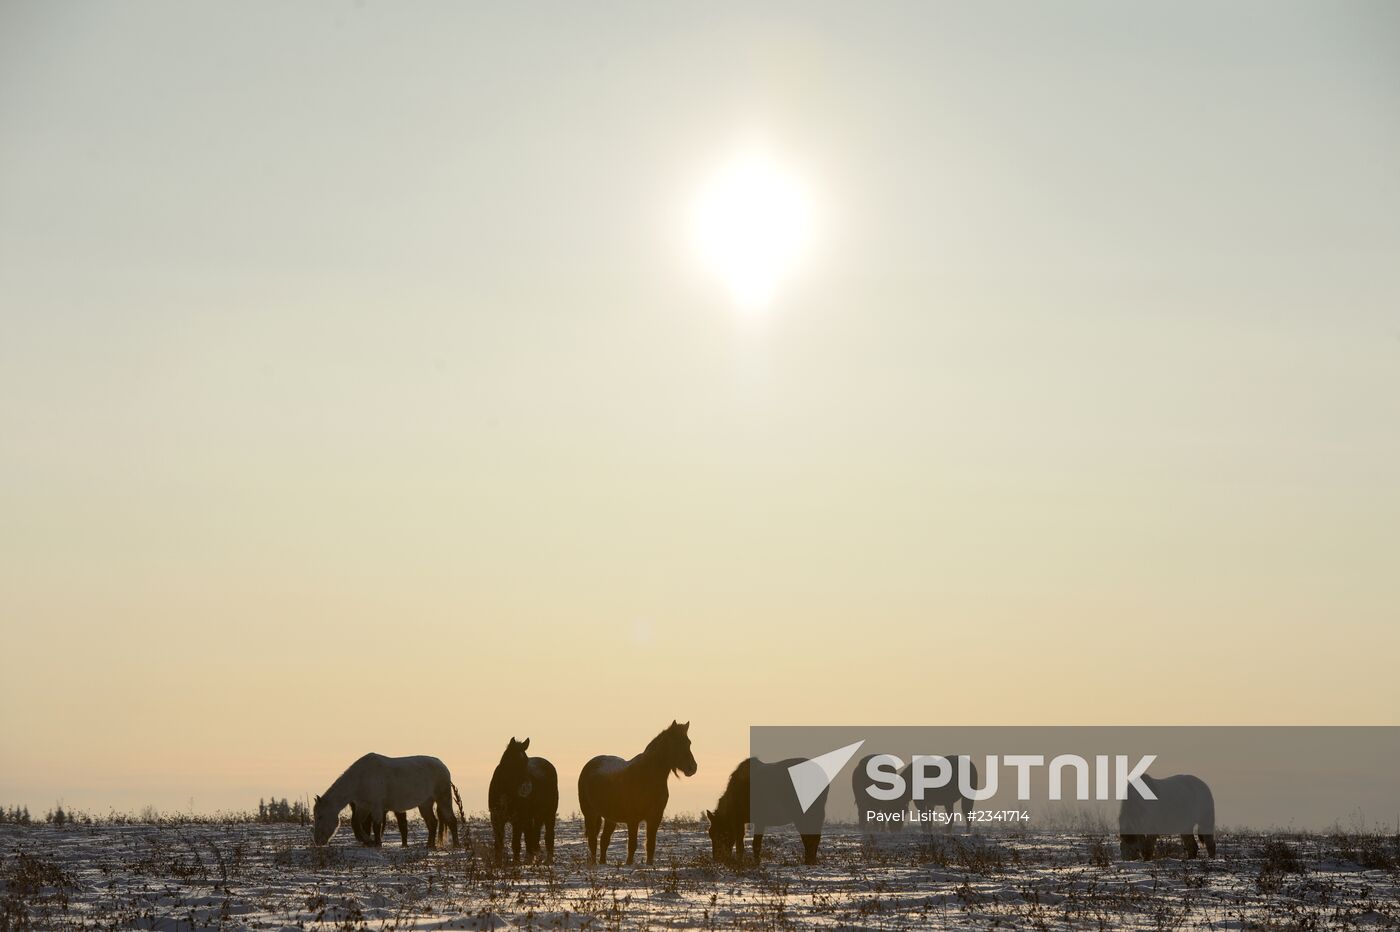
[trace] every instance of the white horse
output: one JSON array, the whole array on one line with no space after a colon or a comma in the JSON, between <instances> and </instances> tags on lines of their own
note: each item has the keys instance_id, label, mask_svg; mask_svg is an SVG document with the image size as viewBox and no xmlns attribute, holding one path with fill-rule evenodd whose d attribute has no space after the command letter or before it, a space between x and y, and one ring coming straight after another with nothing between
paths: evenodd
<instances>
[{"instance_id":1,"label":"white horse","mask_svg":"<svg viewBox=\"0 0 1400 932\"><path fill-rule=\"evenodd\" d=\"M1143 860L1151 860L1156 839L1161 834L1179 834L1190 858L1196 858L1199 848L1195 834L1205 846L1209 857L1215 857L1215 813L1213 796L1207 784L1195 776L1182 774L1159 779L1144 775L1141 779L1157 798L1149 801L1130 786L1128 797L1122 801L1119 818L1121 856L1128 861L1141 855Z\"/></svg>"},{"instance_id":2,"label":"white horse","mask_svg":"<svg viewBox=\"0 0 1400 932\"><path fill-rule=\"evenodd\" d=\"M353 803L358 814L366 813L372 824L382 825L388 811L401 812L417 808L426 816L429 848L436 847L443 828L450 829L454 847L459 844L457 820L452 810L452 798L455 791L448 768L437 757L415 756L393 758L370 752L357 760L322 794L315 797L313 838L316 845L326 845L339 826L341 810ZM434 820L430 813L435 802L438 817Z\"/></svg>"}]
</instances>

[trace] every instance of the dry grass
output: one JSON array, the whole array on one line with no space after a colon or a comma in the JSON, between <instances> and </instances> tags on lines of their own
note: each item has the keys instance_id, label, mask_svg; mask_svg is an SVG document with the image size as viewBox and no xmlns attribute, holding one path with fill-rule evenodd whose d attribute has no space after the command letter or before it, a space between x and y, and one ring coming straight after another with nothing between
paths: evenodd
<instances>
[{"instance_id":1,"label":"dry grass","mask_svg":"<svg viewBox=\"0 0 1400 932\"><path fill-rule=\"evenodd\" d=\"M1358 835L1222 837L1222 859L1119 862L1115 837L1098 834L906 834L869 839L840 832L823 839L820 865L806 867L798 839L778 833L767 836L762 866L714 864L702 828L667 825L654 867L588 866L578 823L563 822L555 865L496 863L484 822L463 849L427 851L418 833L413 848L366 849L339 835L331 846L315 850L300 827L229 822L220 826L162 823L10 827L0 829L1 928L75 929L112 926L165 929L299 926L306 929L486 928L506 923L525 928L654 928L683 925L717 928L783 929L816 925L869 928L920 926L965 927L1175 929L1213 923L1259 928L1368 927L1400 921L1394 837Z\"/></svg>"}]
</instances>

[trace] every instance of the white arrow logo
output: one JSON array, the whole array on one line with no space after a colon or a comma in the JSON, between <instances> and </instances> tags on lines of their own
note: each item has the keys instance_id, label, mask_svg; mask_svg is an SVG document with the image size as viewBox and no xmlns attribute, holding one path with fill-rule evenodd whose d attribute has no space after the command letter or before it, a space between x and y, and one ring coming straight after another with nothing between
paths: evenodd
<instances>
[{"instance_id":1,"label":"white arrow logo","mask_svg":"<svg viewBox=\"0 0 1400 932\"><path fill-rule=\"evenodd\" d=\"M815 801L819 798L855 753L865 743L863 739L857 742L789 767L789 773L803 813L807 812Z\"/></svg>"}]
</instances>

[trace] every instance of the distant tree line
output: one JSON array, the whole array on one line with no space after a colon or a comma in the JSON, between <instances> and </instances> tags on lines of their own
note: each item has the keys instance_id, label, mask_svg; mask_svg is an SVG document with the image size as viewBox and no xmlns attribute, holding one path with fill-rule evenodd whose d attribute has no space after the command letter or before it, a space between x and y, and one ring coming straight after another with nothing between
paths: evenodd
<instances>
[{"instance_id":1,"label":"distant tree line","mask_svg":"<svg viewBox=\"0 0 1400 932\"><path fill-rule=\"evenodd\" d=\"M308 824L310 815L308 808L304 802L300 801L289 803L287 798L278 799L274 797L267 800L259 799L258 821L265 823L287 823Z\"/></svg>"},{"instance_id":2,"label":"distant tree line","mask_svg":"<svg viewBox=\"0 0 1400 932\"><path fill-rule=\"evenodd\" d=\"M92 820L90 816L65 809L60 803L43 815L43 822L57 826L63 826L81 822L90 824ZM18 806L0 807L0 824L29 825L36 823L27 806Z\"/></svg>"},{"instance_id":3,"label":"distant tree line","mask_svg":"<svg viewBox=\"0 0 1400 932\"><path fill-rule=\"evenodd\" d=\"M12 806L7 808L0 808L0 823L4 823L22 825L28 825L32 823L31 816L27 806Z\"/></svg>"},{"instance_id":4,"label":"distant tree line","mask_svg":"<svg viewBox=\"0 0 1400 932\"><path fill-rule=\"evenodd\" d=\"M152 824L168 822L182 823L191 822L234 823L245 822L310 824L311 813L307 803L300 801L292 802L285 798L260 799L256 814L247 812L219 813L213 815L165 814L148 805L138 813L123 813L114 811L105 817L94 817L89 814L69 808L60 803L40 816L32 815L27 805L0 806L0 824L27 826L38 824L47 824L59 827L77 824Z\"/></svg>"}]
</instances>

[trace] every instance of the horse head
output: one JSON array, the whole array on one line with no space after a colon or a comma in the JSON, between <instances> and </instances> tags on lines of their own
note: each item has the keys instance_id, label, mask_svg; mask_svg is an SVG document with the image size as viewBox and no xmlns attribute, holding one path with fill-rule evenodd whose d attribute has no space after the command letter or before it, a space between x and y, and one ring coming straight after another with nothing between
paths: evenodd
<instances>
[{"instance_id":1,"label":"horse head","mask_svg":"<svg viewBox=\"0 0 1400 932\"><path fill-rule=\"evenodd\" d=\"M527 752L530 742L528 737L521 742L512 736L503 754L496 773L504 778L506 786L517 788L515 795L528 796L532 788L528 776L528 756Z\"/></svg>"},{"instance_id":2,"label":"horse head","mask_svg":"<svg viewBox=\"0 0 1400 932\"><path fill-rule=\"evenodd\" d=\"M681 724L674 720L666 731L667 745L667 766L674 773L680 773L688 777L694 776L698 768L691 749L691 741L688 735L689 722Z\"/></svg>"},{"instance_id":3,"label":"horse head","mask_svg":"<svg viewBox=\"0 0 1400 932\"><path fill-rule=\"evenodd\" d=\"M313 812L313 841L315 845L320 846L327 844L340 825L339 810L334 808L318 794L314 797Z\"/></svg>"},{"instance_id":4,"label":"horse head","mask_svg":"<svg viewBox=\"0 0 1400 932\"><path fill-rule=\"evenodd\" d=\"M737 840L730 826L718 819L716 811L707 811L703 813L708 825L708 834L712 843L712 856L714 860L719 861L725 860L731 857L735 850Z\"/></svg>"}]
</instances>

